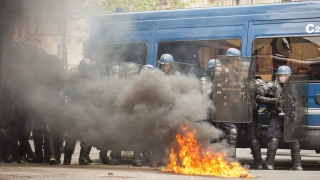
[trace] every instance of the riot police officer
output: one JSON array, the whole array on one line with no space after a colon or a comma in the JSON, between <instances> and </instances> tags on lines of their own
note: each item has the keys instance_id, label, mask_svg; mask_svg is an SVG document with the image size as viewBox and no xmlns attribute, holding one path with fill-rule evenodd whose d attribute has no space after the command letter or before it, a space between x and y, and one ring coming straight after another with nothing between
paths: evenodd
<instances>
[{"instance_id":1,"label":"riot police officer","mask_svg":"<svg viewBox=\"0 0 320 180\"><path fill-rule=\"evenodd\" d=\"M29 109L29 117L32 122L33 120L33 136L35 151L35 157L29 162L38 163L43 163L44 160L52 165L58 163L54 155L54 151L51 130L48 123L48 118L51 111L48 105L44 105L47 98L50 98L51 90L52 92L50 85L54 83L51 80L53 76L58 74L51 73L47 70L55 69L50 58L34 53L31 57L29 64L29 68L32 81L29 81L33 83L30 88L30 97L35 97L30 100L32 105ZM43 145L44 147L44 155L43 152Z\"/></svg>"},{"instance_id":2,"label":"riot police officer","mask_svg":"<svg viewBox=\"0 0 320 180\"><path fill-rule=\"evenodd\" d=\"M175 63L173 56L170 54L163 54L160 58L158 62L158 68L160 68L165 74L170 75L176 75L180 74L174 65L174 61Z\"/></svg>"},{"instance_id":3,"label":"riot police officer","mask_svg":"<svg viewBox=\"0 0 320 180\"><path fill-rule=\"evenodd\" d=\"M201 83L201 89L203 93L207 93L208 94L210 99L212 99L212 94L213 84L212 84L214 76L214 73L213 73L215 66L216 63L219 63L219 61L214 59L208 60L207 67L204 73L204 77L203 77L200 79Z\"/></svg>"},{"instance_id":4,"label":"riot police officer","mask_svg":"<svg viewBox=\"0 0 320 180\"><path fill-rule=\"evenodd\" d=\"M92 147L88 142L84 140L85 138L82 133L87 130L83 120L76 123L74 117L70 117L69 120L68 136L66 139L64 153L64 160L63 165L70 165L71 161L71 157L75 147L77 138L80 138L81 142L80 144L81 150L80 148L79 165L87 165L92 162L89 156L90 151ZM83 94L82 90L77 88L77 82L83 86L86 82L94 80L94 78L92 75L92 70L93 64L90 59L82 59L78 65L79 73L79 79L71 79L75 81L72 81L75 89L70 89L69 96L72 102L77 104L70 104L70 106L75 105L80 105L85 111L87 103L86 98L87 94Z\"/></svg>"},{"instance_id":5,"label":"riot police officer","mask_svg":"<svg viewBox=\"0 0 320 180\"><path fill-rule=\"evenodd\" d=\"M119 66L116 66L112 67L110 74L111 79L116 81L117 80L118 80Z\"/></svg>"},{"instance_id":6,"label":"riot police officer","mask_svg":"<svg viewBox=\"0 0 320 180\"><path fill-rule=\"evenodd\" d=\"M225 79L225 81L233 82L237 82L238 76L239 78L237 69L239 64L239 60L238 58L241 54L241 52L237 49L233 48L229 48L226 52L225 55L227 59L228 57L228 64L227 64L223 66L222 65L218 68L221 70L222 77L219 78ZM225 133L226 139L229 146L229 158L230 156L232 160L236 158L236 149L238 133L238 128L240 124L236 124L231 122L221 122L217 124L219 128L221 128Z\"/></svg>"},{"instance_id":7,"label":"riot police officer","mask_svg":"<svg viewBox=\"0 0 320 180\"><path fill-rule=\"evenodd\" d=\"M252 121L249 123L245 124L246 135L250 143L250 147L254 160L254 168L258 170L262 170L263 169L262 162L261 153L261 149L259 139L258 139L260 134L261 128L261 120L258 111L260 109L260 105L256 99L253 109L253 114ZM267 90L268 89L266 84L261 78L257 77L256 76L255 83L255 92L254 97L257 98L261 96L264 96Z\"/></svg>"},{"instance_id":8,"label":"riot police officer","mask_svg":"<svg viewBox=\"0 0 320 180\"><path fill-rule=\"evenodd\" d=\"M268 138L269 140L267 153L266 164L267 169L272 170L274 169L274 161L277 149L278 149L279 139L283 136L284 118L285 117L280 114L282 110L283 106L283 99L281 98L284 87L285 89L285 84L291 75L291 70L289 66L284 65L282 66L278 67L276 77L277 75L278 79L268 84L269 88L266 95L267 97L258 97L259 103L267 104L267 113L270 120L268 130ZM301 164L300 145L298 141L290 142L290 147L293 166L293 170L299 170L299 171L303 170Z\"/></svg>"}]
</instances>

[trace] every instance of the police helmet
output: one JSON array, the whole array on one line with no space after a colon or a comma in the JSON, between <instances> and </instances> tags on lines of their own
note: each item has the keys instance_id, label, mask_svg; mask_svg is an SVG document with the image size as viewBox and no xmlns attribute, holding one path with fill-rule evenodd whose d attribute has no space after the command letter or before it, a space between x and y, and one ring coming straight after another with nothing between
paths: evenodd
<instances>
[{"instance_id":1,"label":"police helmet","mask_svg":"<svg viewBox=\"0 0 320 180\"><path fill-rule=\"evenodd\" d=\"M277 70L277 74L287 74L291 75L292 72L290 67L285 65L280 66Z\"/></svg>"},{"instance_id":2,"label":"police helmet","mask_svg":"<svg viewBox=\"0 0 320 180\"><path fill-rule=\"evenodd\" d=\"M144 69L154 69L154 66L150 64L148 64L144 66Z\"/></svg>"},{"instance_id":3,"label":"police helmet","mask_svg":"<svg viewBox=\"0 0 320 180\"><path fill-rule=\"evenodd\" d=\"M241 53L238 49L234 48L230 48L226 51L225 56L241 56Z\"/></svg>"},{"instance_id":4,"label":"police helmet","mask_svg":"<svg viewBox=\"0 0 320 180\"><path fill-rule=\"evenodd\" d=\"M119 66L116 66L112 67L112 70L110 70L114 73L118 73L119 71Z\"/></svg>"},{"instance_id":5,"label":"police helmet","mask_svg":"<svg viewBox=\"0 0 320 180\"><path fill-rule=\"evenodd\" d=\"M160 64L164 64L174 62L174 59L172 55L168 54L164 54L159 58L161 59L157 62Z\"/></svg>"},{"instance_id":6,"label":"police helmet","mask_svg":"<svg viewBox=\"0 0 320 180\"><path fill-rule=\"evenodd\" d=\"M210 75L215 66L216 60L214 59L212 59L208 61L206 71L205 69L204 75L206 76Z\"/></svg>"},{"instance_id":7,"label":"police helmet","mask_svg":"<svg viewBox=\"0 0 320 180\"><path fill-rule=\"evenodd\" d=\"M277 78L277 80L281 83L285 83L289 76L291 76L291 72L292 74L290 67L285 65L283 65L279 67L276 74ZM286 77L284 80L283 77ZM288 76L283 76L286 75ZM282 79L281 77L282 75Z\"/></svg>"},{"instance_id":8,"label":"police helmet","mask_svg":"<svg viewBox=\"0 0 320 180\"><path fill-rule=\"evenodd\" d=\"M213 69L211 68L214 68L216 61L215 59L212 59L208 61L206 71L211 70Z\"/></svg>"},{"instance_id":9,"label":"police helmet","mask_svg":"<svg viewBox=\"0 0 320 180\"><path fill-rule=\"evenodd\" d=\"M132 63L132 62L128 64L127 68L127 72L131 74L133 73L137 73L139 70L138 66L134 63Z\"/></svg>"},{"instance_id":10,"label":"police helmet","mask_svg":"<svg viewBox=\"0 0 320 180\"><path fill-rule=\"evenodd\" d=\"M79 64L78 67L79 68L88 67L92 67L93 64L91 60L89 59L82 59Z\"/></svg>"}]
</instances>

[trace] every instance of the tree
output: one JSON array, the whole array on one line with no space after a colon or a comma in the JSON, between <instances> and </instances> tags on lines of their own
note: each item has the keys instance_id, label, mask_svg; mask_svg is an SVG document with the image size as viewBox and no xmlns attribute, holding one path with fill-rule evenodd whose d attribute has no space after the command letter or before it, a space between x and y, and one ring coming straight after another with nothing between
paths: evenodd
<instances>
[{"instance_id":1,"label":"tree","mask_svg":"<svg viewBox=\"0 0 320 180\"><path fill-rule=\"evenodd\" d=\"M102 6L105 7L106 11L109 12L115 12L116 8L120 7L124 8L125 11L129 12L153 10L161 10L163 5L167 5L170 8L177 9L182 8L186 8L190 7L191 3L195 3L195 0L183 1L185 0L102 0Z\"/></svg>"}]
</instances>

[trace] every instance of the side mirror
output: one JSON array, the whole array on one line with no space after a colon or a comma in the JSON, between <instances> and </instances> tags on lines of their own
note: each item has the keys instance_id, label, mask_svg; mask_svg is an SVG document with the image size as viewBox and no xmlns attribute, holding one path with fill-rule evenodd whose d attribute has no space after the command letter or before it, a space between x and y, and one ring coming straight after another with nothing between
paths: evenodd
<instances>
[{"instance_id":1,"label":"side mirror","mask_svg":"<svg viewBox=\"0 0 320 180\"><path fill-rule=\"evenodd\" d=\"M320 94L317 94L315 97L315 102L316 104L320 105Z\"/></svg>"}]
</instances>

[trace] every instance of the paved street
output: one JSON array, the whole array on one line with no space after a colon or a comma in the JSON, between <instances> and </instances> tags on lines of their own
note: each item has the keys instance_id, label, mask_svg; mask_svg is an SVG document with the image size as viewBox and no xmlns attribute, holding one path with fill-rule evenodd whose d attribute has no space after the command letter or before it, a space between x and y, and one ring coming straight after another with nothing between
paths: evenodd
<instances>
[{"instance_id":1,"label":"paved street","mask_svg":"<svg viewBox=\"0 0 320 180\"><path fill-rule=\"evenodd\" d=\"M146 166L142 167L132 167L129 160L131 152L123 152L123 158L126 159L123 165L117 166L103 165L99 159L99 152L94 148L90 155L95 162L87 166L81 166L76 163L79 156L79 144L78 142L75 152L73 156L72 165L68 166L60 165L55 165L51 166L47 164L19 164L15 163L9 164L0 163L0 180L13 179L47 179L45 180L54 179L160 179L187 179L191 180L198 179L221 179L210 176L205 176L183 175L168 172L164 172L160 169L166 167L152 168ZM317 154L313 151L302 150L302 156L303 166L306 171L299 172L290 170L291 163L290 150L278 150L276 158L276 171L258 170L250 170L251 174L257 176L257 179L279 179L283 180L288 179L293 180L304 179L313 180L320 179L320 154ZM249 149L237 149L237 155L242 163L252 165L252 158ZM264 160L266 149L262 149Z\"/></svg>"}]
</instances>

